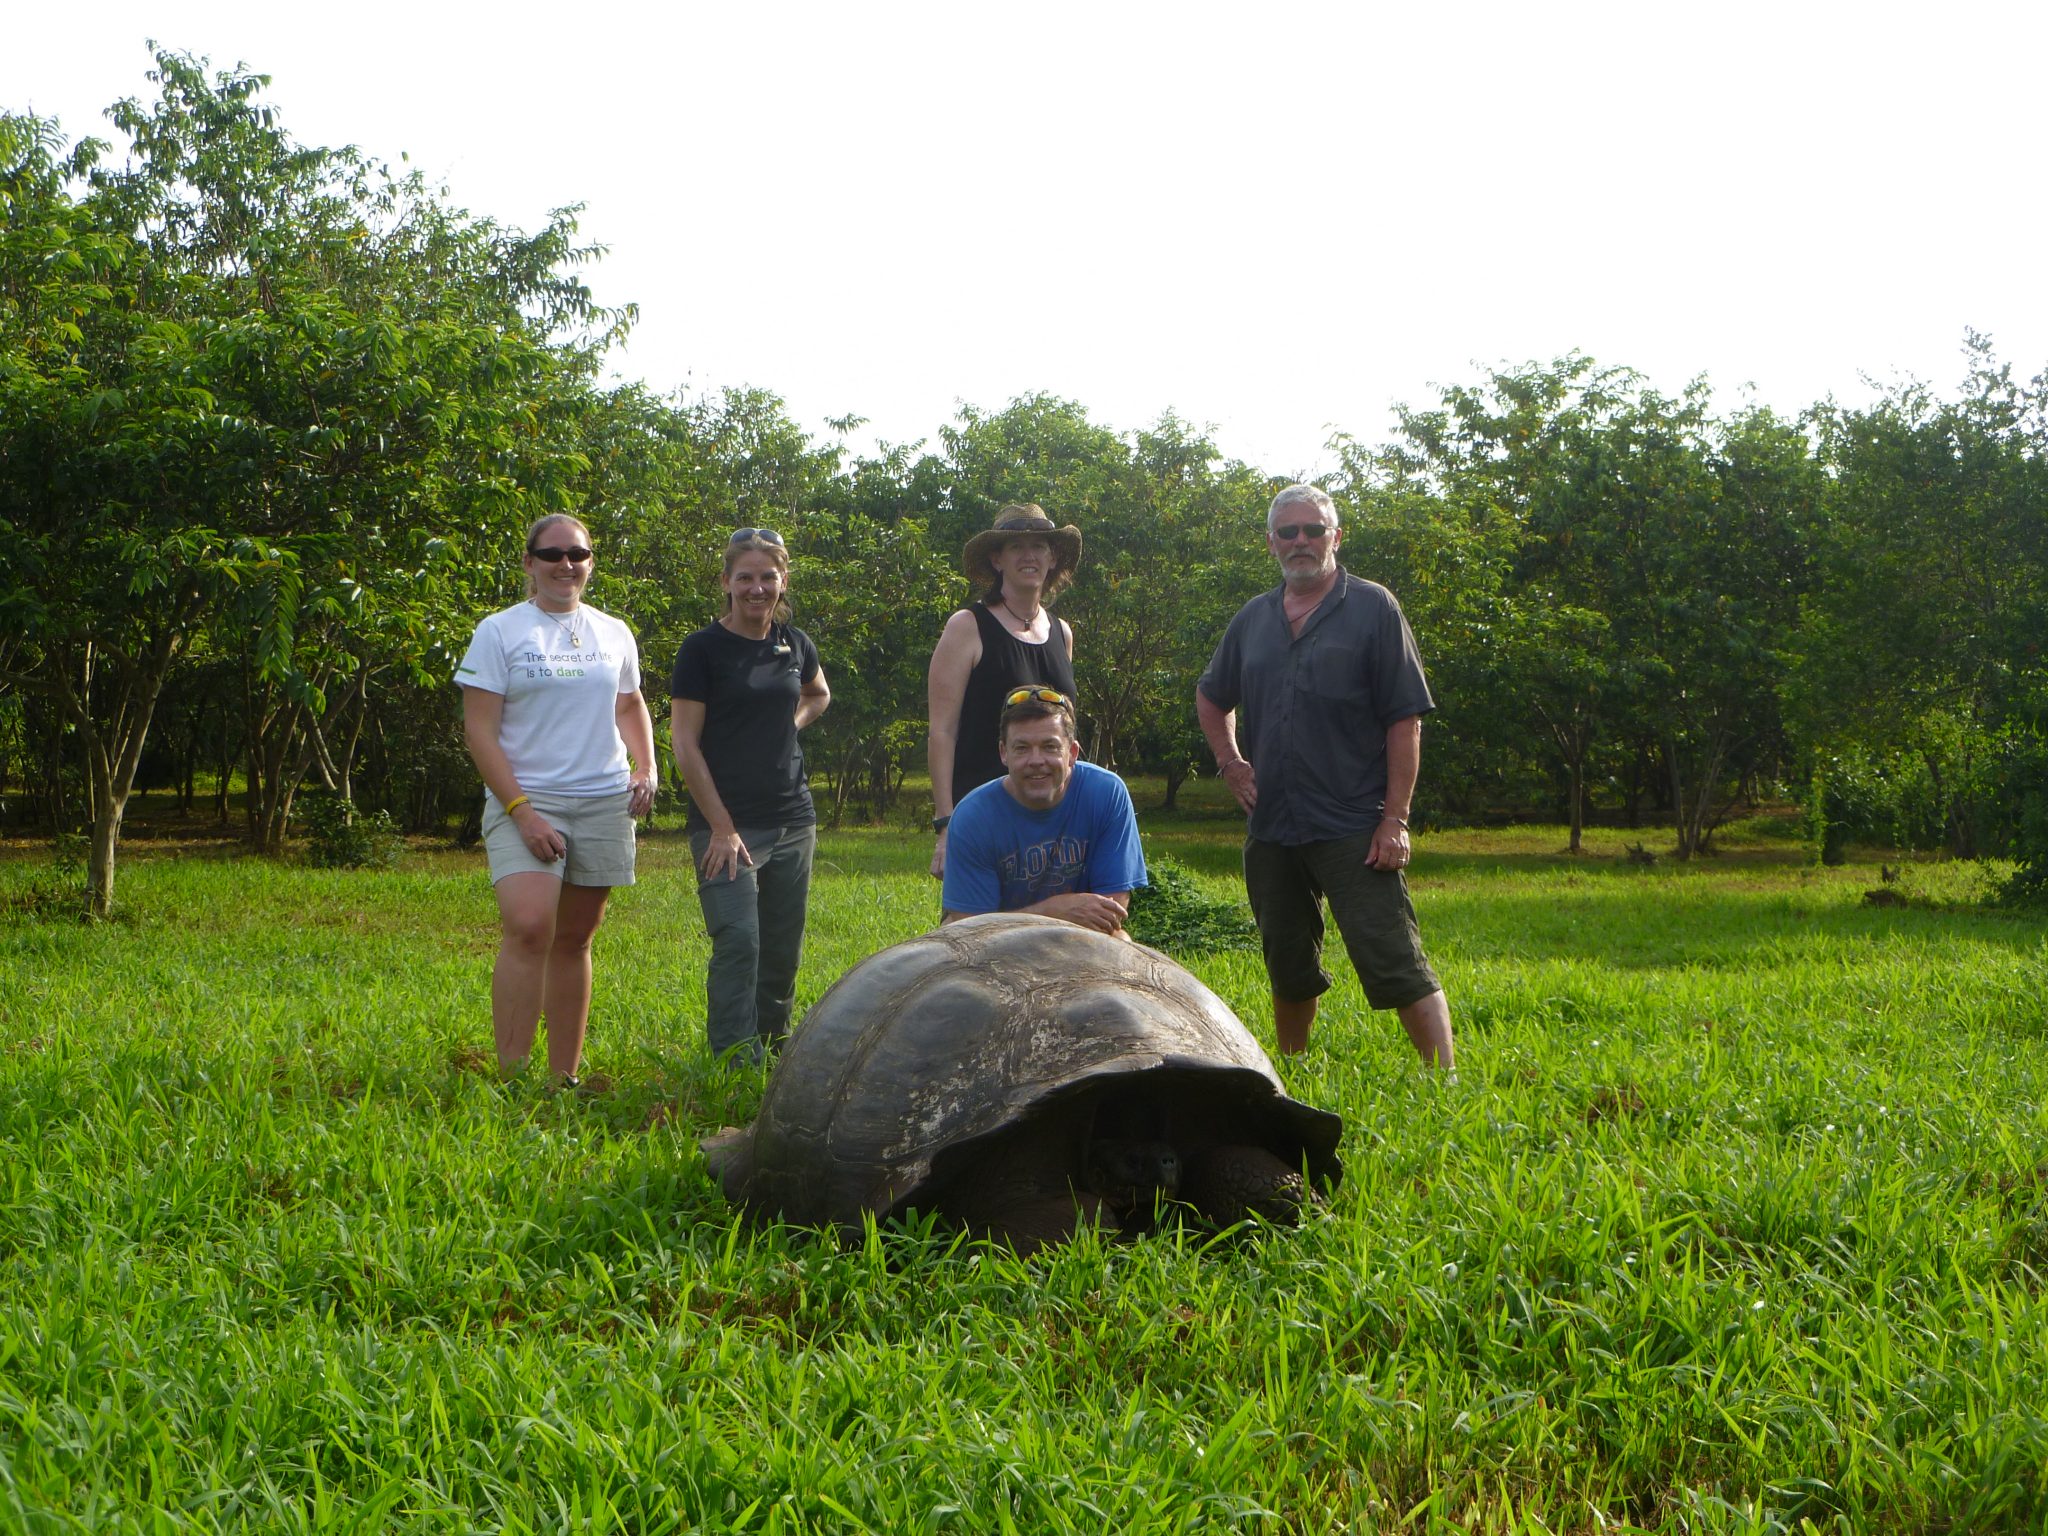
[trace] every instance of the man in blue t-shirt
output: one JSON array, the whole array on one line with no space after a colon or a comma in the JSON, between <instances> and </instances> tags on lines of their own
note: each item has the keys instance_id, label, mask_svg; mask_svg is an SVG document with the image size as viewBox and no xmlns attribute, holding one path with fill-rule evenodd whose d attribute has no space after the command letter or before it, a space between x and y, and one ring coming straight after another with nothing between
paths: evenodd
<instances>
[{"instance_id":1,"label":"man in blue t-shirt","mask_svg":"<svg viewBox=\"0 0 2048 1536\"><path fill-rule=\"evenodd\" d=\"M1014 689L999 718L999 752L1006 776L977 788L962 800L950 818L942 901L946 921L992 912L1031 912L1121 937L1131 891L1148 883L1133 806L1127 788L1115 773L1078 761L1079 750L1071 702L1051 688Z\"/></svg>"}]
</instances>

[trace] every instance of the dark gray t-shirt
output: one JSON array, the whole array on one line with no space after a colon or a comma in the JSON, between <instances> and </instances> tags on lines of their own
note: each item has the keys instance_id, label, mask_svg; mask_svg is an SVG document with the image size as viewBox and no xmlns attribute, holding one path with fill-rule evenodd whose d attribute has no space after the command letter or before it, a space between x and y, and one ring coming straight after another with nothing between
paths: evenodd
<instances>
[{"instance_id":1,"label":"dark gray t-shirt","mask_svg":"<svg viewBox=\"0 0 2048 1536\"><path fill-rule=\"evenodd\" d=\"M817 675L821 665L814 643L806 633L778 621L764 640L749 639L714 622L684 639L671 673L671 697L705 704L700 746L718 795L737 827L748 829L806 826L817 820L795 721L803 685ZM693 797L688 808L686 831L705 831L709 824Z\"/></svg>"},{"instance_id":2,"label":"dark gray t-shirt","mask_svg":"<svg viewBox=\"0 0 2048 1536\"><path fill-rule=\"evenodd\" d=\"M1385 587L1340 571L1340 579L1293 637L1282 609L1283 586L1258 596L1235 615L1198 686L1217 708L1238 711L1238 744L1255 769L1258 798L1248 829L1255 839L1290 846L1354 835L1375 827L1383 813L1387 785L1386 730L1390 724L1434 710L1414 638L1396 599Z\"/></svg>"}]
</instances>

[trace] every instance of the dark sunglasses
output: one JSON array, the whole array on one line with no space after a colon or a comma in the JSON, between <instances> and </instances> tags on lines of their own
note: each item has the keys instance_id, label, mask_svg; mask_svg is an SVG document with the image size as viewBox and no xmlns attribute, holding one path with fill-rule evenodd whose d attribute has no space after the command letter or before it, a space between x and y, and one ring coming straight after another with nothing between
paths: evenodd
<instances>
[{"instance_id":1,"label":"dark sunglasses","mask_svg":"<svg viewBox=\"0 0 2048 1536\"><path fill-rule=\"evenodd\" d=\"M549 545L530 548L528 553L535 558L550 564L557 563L565 559L576 565L592 560L594 551L587 547L579 546L564 547Z\"/></svg>"},{"instance_id":2,"label":"dark sunglasses","mask_svg":"<svg viewBox=\"0 0 2048 1536\"><path fill-rule=\"evenodd\" d=\"M777 547L784 547L784 540L779 533L769 528L743 527L734 531L729 540L729 544L737 544L752 540L758 540Z\"/></svg>"},{"instance_id":3,"label":"dark sunglasses","mask_svg":"<svg viewBox=\"0 0 2048 1536\"><path fill-rule=\"evenodd\" d=\"M1332 530L1330 525L1319 523L1282 524L1273 529L1275 538L1283 542L1291 542L1298 536L1304 536L1311 540L1319 540L1329 535Z\"/></svg>"},{"instance_id":4,"label":"dark sunglasses","mask_svg":"<svg viewBox=\"0 0 2048 1536\"><path fill-rule=\"evenodd\" d=\"M1051 704L1071 712L1071 702L1062 694L1050 688L1025 686L1014 689L1007 694L1004 700L1004 707L1008 708L1030 700Z\"/></svg>"}]
</instances>

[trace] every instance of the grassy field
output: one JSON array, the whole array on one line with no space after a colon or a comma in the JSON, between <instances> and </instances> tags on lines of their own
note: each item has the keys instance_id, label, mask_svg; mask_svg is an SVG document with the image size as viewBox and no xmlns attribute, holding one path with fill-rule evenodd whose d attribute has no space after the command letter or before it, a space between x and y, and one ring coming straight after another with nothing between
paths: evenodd
<instances>
[{"instance_id":1,"label":"grassy field","mask_svg":"<svg viewBox=\"0 0 2048 1536\"><path fill-rule=\"evenodd\" d=\"M1344 1187L1301 1231L1078 1244L1030 1263L932 1231L887 1230L848 1252L795 1230L737 1226L706 1178L694 1138L751 1116L761 1079L711 1072L701 1046L704 945L680 837L656 835L602 933L589 1065L610 1087L584 1100L498 1087L489 1068L487 983L496 926L478 856L417 849L395 873L323 873L140 839L126 850L119 921L93 928L37 914L48 859L28 849L0 865L0 1531L352 1530L669 1532L1988 1531L2048 1529L2048 949L2041 922L1982 906L1987 878L1969 866L1910 864L1881 908L1876 862L1819 871L1777 823L1757 821L1693 867L1628 865L1612 832L1569 860L1555 827L1422 837L1411 883L1460 1031L1456 1081L1425 1075L1388 1016L1366 1016L1344 967L1310 1053L1282 1069L1293 1093L1346 1116ZM937 912L921 835L880 829L824 837L800 1003L874 948L923 929ZM1235 896L1236 822L1214 810L1147 819L1147 842ZM1263 972L1250 951L1188 960L1263 1035Z\"/></svg>"}]
</instances>

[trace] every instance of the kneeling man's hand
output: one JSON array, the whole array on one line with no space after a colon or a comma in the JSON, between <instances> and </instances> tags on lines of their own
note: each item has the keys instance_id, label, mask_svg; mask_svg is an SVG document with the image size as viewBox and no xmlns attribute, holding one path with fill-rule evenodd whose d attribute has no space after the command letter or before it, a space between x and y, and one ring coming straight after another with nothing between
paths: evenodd
<instances>
[{"instance_id":1,"label":"kneeling man's hand","mask_svg":"<svg viewBox=\"0 0 2048 1536\"><path fill-rule=\"evenodd\" d=\"M1031 909L1045 915L1059 918L1096 931L1111 934L1121 933L1126 919L1125 900L1119 896L1090 893L1067 893L1048 898Z\"/></svg>"}]
</instances>

